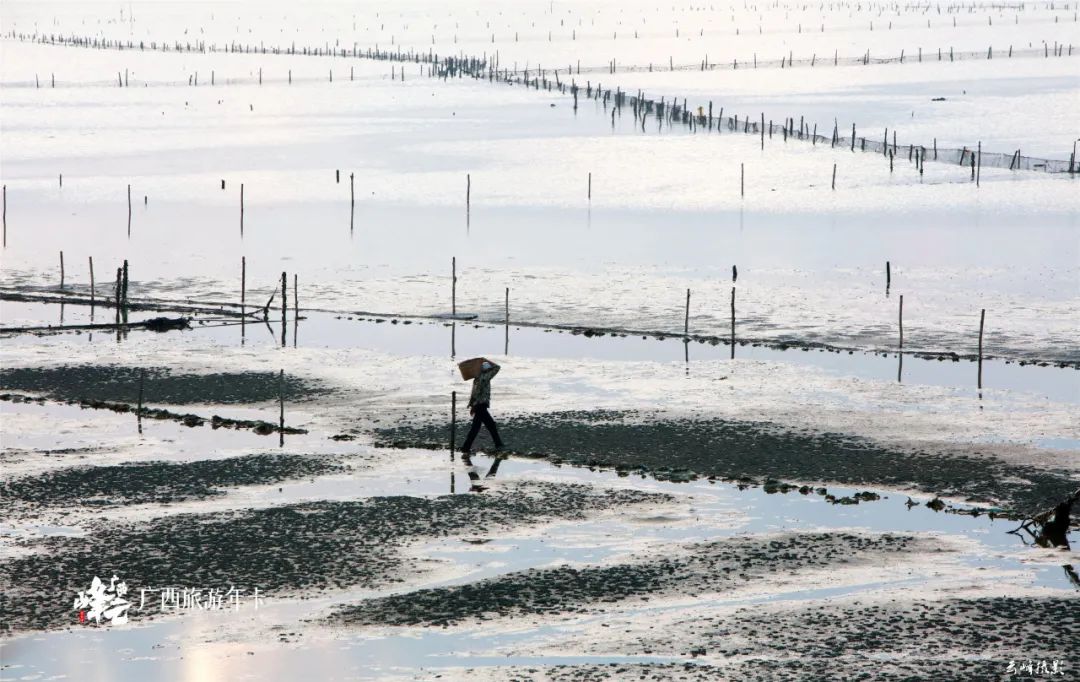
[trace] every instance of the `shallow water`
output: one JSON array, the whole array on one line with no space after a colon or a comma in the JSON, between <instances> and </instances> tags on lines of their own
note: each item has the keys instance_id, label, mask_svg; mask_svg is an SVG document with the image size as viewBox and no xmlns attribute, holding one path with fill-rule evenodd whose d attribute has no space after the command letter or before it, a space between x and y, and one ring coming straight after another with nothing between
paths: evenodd
<instances>
[{"instance_id":1,"label":"shallow water","mask_svg":"<svg viewBox=\"0 0 1080 682\"><path fill-rule=\"evenodd\" d=\"M507 647L527 652L531 641L541 642L599 617L585 616L537 627L521 624L508 631L494 625L461 626L442 632L410 628L351 632L302 622L323 613L333 604L372 592L361 590L285 601L268 600L257 612L198 614L138 625L25 636L4 642L6 663L15 674L70 675L90 662L105 679L185 679L209 665L231 677L281 674L281 670L316 670L328 679L417 671L423 668L585 662L663 661L683 659L646 656L508 656L488 653ZM670 547L672 542L706 541L735 535L801 530L865 530L875 532L915 532L961 538L966 544L958 563L960 570L989 572L999 585L1067 591L1073 589L1059 563L1070 561L1074 554L1024 548L1014 536L1005 534L1015 523L939 513L922 506L904 507L905 495L885 492L883 500L851 506L832 506L816 495L768 494L759 489L739 490L728 484L700 482L678 484L642 479L619 479L613 474L509 459L502 464L495 479L486 479L488 485L524 478L620 485L676 494L680 500L660 515L634 511L597 522L557 524L532 533L490 536L480 527L468 539L487 538L486 544L469 544L452 537L416 550L444 564L439 570L454 577L424 582L425 587L465 583L518 570L564 562L604 563L631 551ZM723 604L816 600L891 589L924 591L947 579L929 566L914 573L835 586L793 586L781 591L749 597L717 598ZM412 469L416 484L400 489L390 476L374 494L397 493L425 494L448 493L450 464ZM614 606L616 612L628 618L686 606ZM400 451L394 457L425 462L435 459L429 452ZM287 637L293 644L269 647L269 640L278 632L302 633ZM474 463L483 473L492 461L479 455ZM829 488L838 497L856 490ZM626 525L634 529L634 540L627 544ZM462 464L452 466L463 480Z\"/></svg>"},{"instance_id":2,"label":"shallow water","mask_svg":"<svg viewBox=\"0 0 1080 682\"><path fill-rule=\"evenodd\" d=\"M267 301L283 271L299 278L302 301L309 306L411 314L450 312L450 259L457 257L457 307L500 320L508 286L514 319L548 323L638 327L673 332L682 329L686 289L692 289L692 330L725 333L731 286L737 286L737 310L745 333L777 340L795 339L883 349L896 345L899 295L905 295L905 345L911 349L975 352L980 310L987 310L985 352L1004 356L1076 361L1077 203L1068 178L983 168L981 191L971 187L966 169L930 163L922 177L902 162L894 173L880 157L780 141L739 134L688 134L684 128L639 131L628 112L613 121L599 102L572 111L565 96L482 82L386 81L384 63L356 62L360 80L319 83L140 88L89 87L73 100L59 89L11 89L2 106L8 231L2 282L10 286L56 286L59 253L65 252L68 284L85 291L89 257L95 257L99 290L124 258L132 264L132 295L238 300L241 258L246 258L248 301ZM4 43L13 65L37 52L47 62L63 49ZM88 60L111 72L125 53L82 50ZM150 71L174 69L173 55L147 55ZM254 64L255 55L199 55ZM126 190L130 182L134 203L129 237ZM832 163L838 166L838 189L828 189ZM240 184L245 188L243 238L240 229ZM885 262L891 263L891 297L886 297ZM350 210L350 176L355 176L355 211ZM942 228L941 205L949 205L947 231Z\"/></svg>"},{"instance_id":3,"label":"shallow water","mask_svg":"<svg viewBox=\"0 0 1080 682\"><path fill-rule=\"evenodd\" d=\"M974 450L1013 463L1074 471L1080 466L1077 370L1015 362L1079 360L1080 199L1071 177L984 167L976 188L966 167L928 162L922 175L907 160L781 139L639 122L596 101L497 83L425 78L422 65L282 55L89 50L0 40L0 148L5 195L4 289L56 294L63 251L66 288L85 295L94 257L96 296L108 295L117 265L131 263L131 298L239 303L241 259L246 259L245 304L261 308L286 275L306 319L239 325L207 311L188 332L3 334L3 367L169 368L178 372L277 372L325 383L333 393L285 403L285 421L310 433L284 437L150 420L60 403L2 403L4 479L75 465L194 461L279 452L332 458L349 472L228 489L225 495L176 503L29 511L0 523L3 554L17 557L23 539L91 534L95 525L326 500L475 494L470 473L488 490L531 479L673 493L675 502L494 533L485 528L409 547L431 571L391 590L348 589L269 600L257 611L190 614L111 628L82 628L9 637L0 643L4 679L62 676L97 679L373 678L484 666L693 661L641 654L590 656L551 648L613 617L640 624L734 605L825 604L863 595L1076 595L1067 572L1076 552L1024 547L1011 522L931 511L924 496L883 489L881 501L835 506L816 494L774 494L701 480L683 484L510 458L488 479L492 459L477 455L472 471L448 452L373 449L371 429L444 417L462 384L453 361L482 354L504 365L495 390L499 415L578 410L652 410L854 435L922 450ZM2 3L3 30L142 40L416 50L491 57L513 71L559 68L567 79L768 119L796 118L875 139L895 130L901 147L912 142L1066 159L1074 139L1076 9L1057 6L930 8L665 7L643 0L513 4L405 0L388 7L271 3ZM604 565L718 538L816 530L930 534L956 550L786 583L765 579L723 595L614 604L606 615L511 619L451 628L341 629L318 621L339 605L395 591L458 584L561 563ZM111 322L112 309L2 301L0 327ZM182 411L277 422L278 403L216 404L209 398ZM905 352L976 353L981 310L986 316L981 383L976 363L897 357L901 295ZM907 55L906 62L830 67L828 57L856 58L870 48L874 59ZM728 339L734 291L737 346L681 341L684 333ZM589 338L554 326L655 332ZM1067 57L1037 57L1042 44L1070 44ZM831 344L845 352L775 348L777 344ZM966 54L956 63L934 61L938 46ZM432 320L455 309L477 322ZM371 313L417 317L373 322ZM146 405L164 406L150 384Z\"/></svg>"}]
</instances>

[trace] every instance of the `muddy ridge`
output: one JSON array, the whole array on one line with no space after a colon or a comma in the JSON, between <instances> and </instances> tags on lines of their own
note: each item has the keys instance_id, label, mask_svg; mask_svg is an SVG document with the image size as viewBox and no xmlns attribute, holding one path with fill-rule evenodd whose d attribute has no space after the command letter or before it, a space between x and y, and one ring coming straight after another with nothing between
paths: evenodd
<instances>
[{"instance_id":1,"label":"muddy ridge","mask_svg":"<svg viewBox=\"0 0 1080 682\"><path fill-rule=\"evenodd\" d=\"M672 555L607 566L563 566L522 571L459 586L421 590L373 599L339 609L329 620L358 626L371 625L443 626L498 617L517 618L528 615L561 615L603 611L605 604L631 600L642 601L669 596L692 597L742 586L754 579L808 569L863 563L931 546L938 547L938 542L907 535L876 535L810 533L770 537L738 538L671 549Z\"/></svg>"},{"instance_id":2,"label":"muddy ridge","mask_svg":"<svg viewBox=\"0 0 1080 682\"><path fill-rule=\"evenodd\" d=\"M930 494L998 506L1018 515L1043 510L1076 488L1076 473L1011 464L990 456L974 457L957 453L895 450L865 438L846 434L784 429L772 423L709 418L672 417L663 414L632 411L594 410L517 415L501 418L499 428L512 453L578 465L614 469L621 474L648 473L662 480L688 480L705 477L749 483L767 483L774 479L805 482L829 482L842 485L915 488ZM386 447L448 448L450 423L422 422L375 430L376 444ZM468 424L459 423L456 441L460 444ZM478 447L490 447L483 432Z\"/></svg>"},{"instance_id":3,"label":"muddy ridge","mask_svg":"<svg viewBox=\"0 0 1080 682\"><path fill-rule=\"evenodd\" d=\"M18 503L51 506L79 506L102 507L149 503L169 503L221 495L226 492L222 488L272 483L339 472L346 468L331 462L328 457L290 454L259 454L222 459L175 463L161 461L139 462L108 466L76 466L23 477L0 484L0 508L6 508L9 514Z\"/></svg>"},{"instance_id":4,"label":"muddy ridge","mask_svg":"<svg viewBox=\"0 0 1080 682\"><path fill-rule=\"evenodd\" d=\"M286 401L294 402L312 399L330 392L328 387L314 380L286 374L281 385L278 372L252 371L200 374L176 372L166 367L136 367L83 364L39 367L0 368L0 389L11 391L29 391L59 400L94 400L135 404L139 400L140 373L144 373L143 400L145 404L241 404L277 401L281 390Z\"/></svg>"},{"instance_id":5,"label":"muddy ridge","mask_svg":"<svg viewBox=\"0 0 1080 682\"><path fill-rule=\"evenodd\" d=\"M398 551L411 541L483 530L489 532L558 520L580 520L595 512L639 504L655 504L669 501L671 496L626 490L599 490L587 486L544 483L511 484L482 495L452 495L436 497L387 496L348 502L318 502L207 514L180 514L139 523L105 523L91 529L85 537L52 536L23 542L33 553L0 563L0 611L5 615L0 627L5 633L61 627L75 623L71 604L78 591L87 589L94 575L106 579L117 574L138 598L139 590L164 587L217 588L241 587L268 596L310 595L316 589L389 586L419 573L428 565L421 560L406 558ZM155 616L158 610L148 606L148 614L132 613L132 621Z\"/></svg>"}]
</instances>

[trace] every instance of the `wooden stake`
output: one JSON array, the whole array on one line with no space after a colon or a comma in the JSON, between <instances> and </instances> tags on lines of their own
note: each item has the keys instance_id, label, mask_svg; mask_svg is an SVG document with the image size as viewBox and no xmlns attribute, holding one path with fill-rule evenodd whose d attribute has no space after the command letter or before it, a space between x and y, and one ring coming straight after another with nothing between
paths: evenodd
<instances>
[{"instance_id":1,"label":"wooden stake","mask_svg":"<svg viewBox=\"0 0 1080 682\"><path fill-rule=\"evenodd\" d=\"M244 183L241 183L240 198L240 229L241 237L243 237L244 231Z\"/></svg>"},{"instance_id":2,"label":"wooden stake","mask_svg":"<svg viewBox=\"0 0 1080 682\"><path fill-rule=\"evenodd\" d=\"M287 276L286 272L282 272L281 279L282 303L281 311L282 315L282 346L286 345L286 333L287 311Z\"/></svg>"},{"instance_id":3,"label":"wooden stake","mask_svg":"<svg viewBox=\"0 0 1080 682\"><path fill-rule=\"evenodd\" d=\"M65 274L64 265L64 261L63 252L61 249L60 254L60 289L62 290L64 287Z\"/></svg>"},{"instance_id":4,"label":"wooden stake","mask_svg":"<svg viewBox=\"0 0 1080 682\"><path fill-rule=\"evenodd\" d=\"M983 348L983 339L985 316L985 309L982 309L980 313L979 341L978 344L978 388L982 390L982 370Z\"/></svg>"},{"instance_id":5,"label":"wooden stake","mask_svg":"<svg viewBox=\"0 0 1080 682\"><path fill-rule=\"evenodd\" d=\"M690 307L691 291L688 287L687 291L685 316L684 323L684 337L688 337L688 327Z\"/></svg>"},{"instance_id":6,"label":"wooden stake","mask_svg":"<svg viewBox=\"0 0 1080 682\"><path fill-rule=\"evenodd\" d=\"M122 283L122 268L117 267L116 275L115 292L116 314L116 324L119 325L121 316L122 298L121 281Z\"/></svg>"},{"instance_id":7,"label":"wooden stake","mask_svg":"<svg viewBox=\"0 0 1080 682\"><path fill-rule=\"evenodd\" d=\"M745 186L745 174L744 163L740 163L740 196L743 197L745 196L744 190Z\"/></svg>"},{"instance_id":8,"label":"wooden stake","mask_svg":"<svg viewBox=\"0 0 1080 682\"><path fill-rule=\"evenodd\" d=\"M735 356L735 286L733 286L731 290L731 301L730 305L731 317L730 324L731 322L730 341L731 351L730 356L733 360Z\"/></svg>"},{"instance_id":9,"label":"wooden stake","mask_svg":"<svg viewBox=\"0 0 1080 682\"><path fill-rule=\"evenodd\" d=\"M456 391L452 391L451 410L450 443L449 441L451 458L453 458L456 446L455 438L456 434Z\"/></svg>"},{"instance_id":10,"label":"wooden stake","mask_svg":"<svg viewBox=\"0 0 1080 682\"><path fill-rule=\"evenodd\" d=\"M95 280L94 275L93 260L92 256L89 256L89 270L90 276L91 298L91 303L92 307L95 299Z\"/></svg>"},{"instance_id":11,"label":"wooden stake","mask_svg":"<svg viewBox=\"0 0 1080 682\"><path fill-rule=\"evenodd\" d=\"M887 293L891 285L891 265L890 261L886 261L886 288Z\"/></svg>"},{"instance_id":12,"label":"wooden stake","mask_svg":"<svg viewBox=\"0 0 1080 682\"><path fill-rule=\"evenodd\" d=\"M456 272L456 257L452 257L452 316L456 317L456 279L457 281Z\"/></svg>"},{"instance_id":13,"label":"wooden stake","mask_svg":"<svg viewBox=\"0 0 1080 682\"><path fill-rule=\"evenodd\" d=\"M903 347L903 295L900 295L899 300L899 348L902 349Z\"/></svg>"},{"instance_id":14,"label":"wooden stake","mask_svg":"<svg viewBox=\"0 0 1080 682\"><path fill-rule=\"evenodd\" d=\"M283 446L284 442L284 430L285 426L284 409L284 372L282 368L279 372L279 446Z\"/></svg>"},{"instance_id":15,"label":"wooden stake","mask_svg":"<svg viewBox=\"0 0 1080 682\"><path fill-rule=\"evenodd\" d=\"M137 410L136 410L139 434L142 432L142 418L144 390L145 369L140 369L139 386L137 406Z\"/></svg>"},{"instance_id":16,"label":"wooden stake","mask_svg":"<svg viewBox=\"0 0 1080 682\"><path fill-rule=\"evenodd\" d=\"M587 192L587 197L590 202L591 202L591 176L592 176L591 172L588 173Z\"/></svg>"},{"instance_id":17,"label":"wooden stake","mask_svg":"<svg viewBox=\"0 0 1080 682\"><path fill-rule=\"evenodd\" d=\"M835 185L837 168L837 164L835 163L834 162L832 173L832 190L835 190Z\"/></svg>"},{"instance_id":18,"label":"wooden stake","mask_svg":"<svg viewBox=\"0 0 1080 682\"><path fill-rule=\"evenodd\" d=\"M467 190L466 195L467 213L470 209L471 199L471 175L467 173Z\"/></svg>"},{"instance_id":19,"label":"wooden stake","mask_svg":"<svg viewBox=\"0 0 1080 682\"><path fill-rule=\"evenodd\" d=\"M2 234L3 247L6 248L6 184L2 187L3 203L3 207L2 211L3 215L3 236Z\"/></svg>"},{"instance_id":20,"label":"wooden stake","mask_svg":"<svg viewBox=\"0 0 1080 682\"><path fill-rule=\"evenodd\" d=\"M980 185L981 171L981 141L978 142L977 161L976 182L978 188Z\"/></svg>"},{"instance_id":21,"label":"wooden stake","mask_svg":"<svg viewBox=\"0 0 1080 682\"><path fill-rule=\"evenodd\" d=\"M130 183L127 187L128 213L128 220L127 229L128 237L130 237L131 231L132 206L131 203L131 188Z\"/></svg>"}]
</instances>

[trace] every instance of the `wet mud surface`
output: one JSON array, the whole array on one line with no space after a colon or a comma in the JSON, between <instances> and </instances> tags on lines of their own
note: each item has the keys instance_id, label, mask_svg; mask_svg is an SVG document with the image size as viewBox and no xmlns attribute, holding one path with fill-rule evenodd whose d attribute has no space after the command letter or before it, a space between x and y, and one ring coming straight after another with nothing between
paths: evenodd
<instances>
[{"instance_id":1,"label":"wet mud surface","mask_svg":"<svg viewBox=\"0 0 1080 682\"><path fill-rule=\"evenodd\" d=\"M746 680L765 681L837 680L955 680L1074 679L1078 669L1073 658L1080 643L1080 614L1075 599L1056 597L984 597L933 601L921 600L874 604L821 605L741 608L731 615L698 618L649 629L649 634L599 646L662 658L681 656L685 663L622 663L509 667L482 671L499 679L527 681L596 682L603 680ZM1010 660L1017 666L1044 662L1049 670L1057 662L1059 674L1032 675L1008 670ZM612 621L610 628L617 632L620 624ZM586 642L584 654L589 655L591 646Z\"/></svg>"},{"instance_id":2,"label":"wet mud surface","mask_svg":"<svg viewBox=\"0 0 1080 682\"><path fill-rule=\"evenodd\" d=\"M209 497L225 494L223 488L271 483L337 472L345 469L325 457L293 454L262 454L221 459L179 463L161 462L138 462L113 466L76 466L24 477L0 484L0 509L4 509L6 516L17 512L19 503L48 506L88 506L99 507L146 503L168 503Z\"/></svg>"},{"instance_id":3,"label":"wet mud surface","mask_svg":"<svg viewBox=\"0 0 1080 682\"><path fill-rule=\"evenodd\" d=\"M135 367L81 364L49 367L0 368L0 389L15 391L31 391L58 400L92 400L122 402L134 404L139 400L140 373L144 371L143 400L145 404L244 404L279 400L279 373L253 371L199 374L176 372L166 367L150 367L143 369ZM330 393L327 387L315 381L286 374L282 388L285 400L292 403Z\"/></svg>"},{"instance_id":4,"label":"wet mud surface","mask_svg":"<svg viewBox=\"0 0 1080 682\"><path fill-rule=\"evenodd\" d=\"M594 682L617 680L712 682L720 680L747 680L755 682L792 682L836 680L879 680L913 682L932 680L944 682L999 681L1019 679L1040 679L1035 676L1019 675L1006 672L1010 659L1019 665L1033 659L1018 651L1013 658L980 659L975 657L934 659L914 653L911 661L891 663L860 657L799 660L747 660L721 665L687 663L571 665L562 666L498 669L499 679L511 682ZM1066 676L1043 675L1043 679L1071 679ZM452 679L451 675L431 676L422 679ZM1041 659L1051 665L1054 659ZM483 680L496 678L478 677Z\"/></svg>"},{"instance_id":5,"label":"wet mud surface","mask_svg":"<svg viewBox=\"0 0 1080 682\"><path fill-rule=\"evenodd\" d=\"M416 591L370 600L338 610L330 620L353 625L402 625L444 626L471 620L484 620L495 617L545 616L603 611L604 604L674 596L696 597L703 593L722 591L756 578L833 565L851 565L912 550L936 547L938 543L912 536L890 535L867 536L844 533L832 534L816 533L773 537L740 538L693 545L672 552L675 556L609 566L580 568L568 566L521 571L465 585Z\"/></svg>"},{"instance_id":6,"label":"wet mud surface","mask_svg":"<svg viewBox=\"0 0 1080 682\"><path fill-rule=\"evenodd\" d=\"M615 469L621 473L647 472L662 480L683 480L710 477L750 483L766 483L771 479L919 489L927 493L994 505L1013 512L1034 512L1051 505L1076 487L1078 478L1074 473L1012 464L995 458L954 453L892 449L864 438L837 433L786 430L769 423L706 418L679 418L634 411L597 410L556 412L505 417L499 420L499 429L511 452L572 464ZM447 448L450 424L421 423L376 430L377 444L389 447ZM457 443L462 441L468 424L458 424ZM489 447L486 431L477 442L479 448Z\"/></svg>"},{"instance_id":7,"label":"wet mud surface","mask_svg":"<svg viewBox=\"0 0 1080 682\"><path fill-rule=\"evenodd\" d=\"M808 608L744 608L723 617L707 617L679 623L623 645L668 654L681 653L715 660L730 657L737 662L716 667L722 678L763 680L836 679L871 679L914 680L922 679L993 680L1018 677L1005 672L1010 659L1020 664L1032 659L1059 663L1065 674L1042 676L1070 680L1077 672L1074 654L1080 644L1080 612L1075 599L1056 597L990 597L881 604L820 605ZM600 668L585 669L557 679L594 679Z\"/></svg>"},{"instance_id":8,"label":"wet mud surface","mask_svg":"<svg viewBox=\"0 0 1080 682\"><path fill-rule=\"evenodd\" d=\"M488 531L558 520L581 520L593 512L632 505L667 502L671 496L630 490L599 490L588 486L522 482L484 495L455 495L436 497L385 496L352 502L317 502L212 514L181 514L138 523L103 524L84 537L45 537L23 543L33 553L0 563L0 582L6 586L0 596L4 633L45 629L73 624L77 615L69 608L77 591L86 589L92 577L120 575L137 598L138 590L168 587L230 588L231 584L272 596L311 594L311 590L392 585L425 569L420 560L404 558L399 551L408 541L483 530Z\"/></svg>"}]
</instances>

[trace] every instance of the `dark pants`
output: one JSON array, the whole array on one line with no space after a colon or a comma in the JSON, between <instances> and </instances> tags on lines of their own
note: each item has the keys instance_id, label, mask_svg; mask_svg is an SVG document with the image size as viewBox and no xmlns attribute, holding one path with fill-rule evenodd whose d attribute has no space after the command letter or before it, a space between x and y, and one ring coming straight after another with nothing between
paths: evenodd
<instances>
[{"instance_id":1,"label":"dark pants","mask_svg":"<svg viewBox=\"0 0 1080 682\"><path fill-rule=\"evenodd\" d=\"M503 443L498 434L496 423L488 411L489 403L482 403L475 406L472 424L462 448L463 453L470 451L473 443L478 434L482 423L486 427L492 438L496 447L502 447Z\"/></svg>"}]
</instances>

